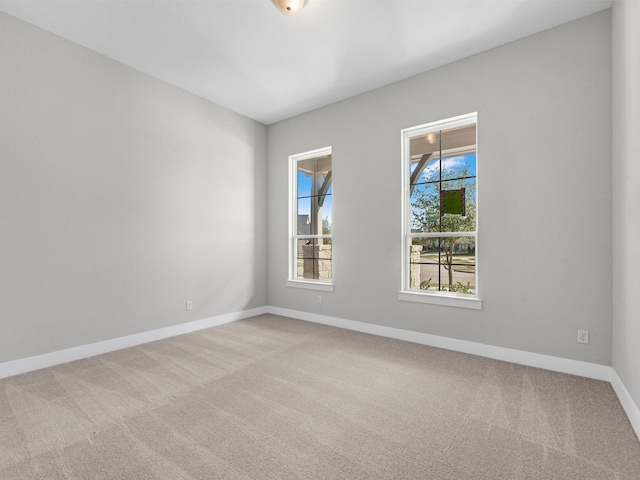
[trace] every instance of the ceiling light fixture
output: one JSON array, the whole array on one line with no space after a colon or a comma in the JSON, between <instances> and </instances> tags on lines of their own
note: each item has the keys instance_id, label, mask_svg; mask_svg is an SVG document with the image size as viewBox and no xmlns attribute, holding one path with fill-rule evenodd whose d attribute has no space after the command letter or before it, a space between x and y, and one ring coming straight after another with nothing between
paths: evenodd
<instances>
[{"instance_id":1,"label":"ceiling light fixture","mask_svg":"<svg viewBox=\"0 0 640 480\"><path fill-rule=\"evenodd\" d=\"M285 14L290 15L297 14L303 7L305 3L305 0L271 0L281 12Z\"/></svg>"}]
</instances>

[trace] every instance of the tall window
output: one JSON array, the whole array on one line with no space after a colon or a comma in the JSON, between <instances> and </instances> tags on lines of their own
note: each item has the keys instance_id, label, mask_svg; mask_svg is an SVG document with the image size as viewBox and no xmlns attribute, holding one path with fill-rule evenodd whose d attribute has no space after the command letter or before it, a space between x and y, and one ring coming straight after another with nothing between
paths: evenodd
<instances>
[{"instance_id":1,"label":"tall window","mask_svg":"<svg viewBox=\"0 0 640 480\"><path fill-rule=\"evenodd\" d=\"M333 188L331 147L290 156L291 209L290 232L290 260L289 279L294 282L305 282L320 285L330 285L332 281L332 198Z\"/></svg>"},{"instance_id":2,"label":"tall window","mask_svg":"<svg viewBox=\"0 0 640 480\"><path fill-rule=\"evenodd\" d=\"M476 267L477 225L477 157L476 153L477 133L477 115L476 113L403 130L403 174L404 232L402 292L455 299L477 299L477 271ZM479 305L461 305L479 309Z\"/></svg>"}]
</instances>

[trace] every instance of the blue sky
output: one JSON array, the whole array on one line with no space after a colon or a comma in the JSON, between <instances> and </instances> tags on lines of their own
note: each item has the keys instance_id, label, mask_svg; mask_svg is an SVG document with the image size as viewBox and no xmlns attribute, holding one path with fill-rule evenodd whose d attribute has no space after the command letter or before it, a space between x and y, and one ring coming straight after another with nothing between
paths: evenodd
<instances>
[{"instance_id":1,"label":"blue sky","mask_svg":"<svg viewBox=\"0 0 640 480\"><path fill-rule=\"evenodd\" d=\"M463 169L466 165L468 168L468 174L473 176L476 175L476 156L475 152L470 154L451 157L445 157L442 161L444 171L458 169ZM440 164L439 159L436 158L428 162L418 182L422 182L430 180L437 180ZM411 171L412 173L417 165L417 161L411 164Z\"/></svg>"},{"instance_id":2,"label":"blue sky","mask_svg":"<svg viewBox=\"0 0 640 480\"><path fill-rule=\"evenodd\" d=\"M310 215L310 201L306 199L311 195L312 182L312 178L302 172L298 172L297 184L298 194L298 215ZM330 226L332 223L332 184L331 184L324 202L322 215L323 219L328 218ZM306 197L304 199L300 197Z\"/></svg>"},{"instance_id":3,"label":"blue sky","mask_svg":"<svg viewBox=\"0 0 640 480\"><path fill-rule=\"evenodd\" d=\"M298 208L298 215L310 215L310 199L312 184L312 177L302 172L298 172L297 184ZM466 166L468 167L468 174L474 176L476 173L476 153L471 154L444 158L442 164L445 171L449 170L462 169ZM437 179L439 167L439 161L436 159L428 162L419 181L422 182ZM331 185L326 196L323 207L323 219L328 218L330 226L332 223L332 185ZM411 163L411 171L414 170L417 163Z\"/></svg>"}]
</instances>

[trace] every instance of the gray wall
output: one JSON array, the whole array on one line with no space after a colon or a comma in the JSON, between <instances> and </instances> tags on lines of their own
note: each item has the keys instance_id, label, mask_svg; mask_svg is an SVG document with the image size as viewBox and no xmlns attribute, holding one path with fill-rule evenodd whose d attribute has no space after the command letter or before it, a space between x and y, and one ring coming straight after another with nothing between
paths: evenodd
<instances>
[{"instance_id":1,"label":"gray wall","mask_svg":"<svg viewBox=\"0 0 640 480\"><path fill-rule=\"evenodd\" d=\"M611 364L612 317L611 19L609 10L268 127L263 126L6 15L0 13L0 320L0 362L16 359L269 304L275 306L604 364ZM400 129L473 111L479 113L480 288L485 307L481 311L399 302L400 266ZM334 289L319 306L316 291L287 288L287 156L328 145L334 147ZM631 287L617 290L615 365L637 402L640 396L632 339L638 339L638 304ZM618 12L617 23L624 27L616 37L626 48L616 49L618 108L615 120L631 132L628 109L631 75L620 65L632 58L631 44L637 44L637 24ZM617 220L615 277L632 286L634 270L624 268L637 230L629 229L622 212ZM638 145L629 143L619 148L618 178L638 178ZM615 191L616 208L638 199L632 185ZM590 329L591 345L577 345L576 330ZM615 2L618 10L638 8L630 2ZM193 312L183 311L186 299L194 302Z\"/></svg>"},{"instance_id":2,"label":"gray wall","mask_svg":"<svg viewBox=\"0 0 640 480\"><path fill-rule=\"evenodd\" d=\"M261 125L0 12L0 362L12 360L264 305L266 301L265 219L266 173L266 127ZM194 310L186 313L184 301L193 300Z\"/></svg>"},{"instance_id":3,"label":"gray wall","mask_svg":"<svg viewBox=\"0 0 640 480\"><path fill-rule=\"evenodd\" d=\"M636 404L640 407L640 260L639 254L640 236L640 217L637 210L640 202L640 2L633 0L616 0L613 7L613 198L614 245L613 284L613 365Z\"/></svg>"},{"instance_id":4,"label":"gray wall","mask_svg":"<svg viewBox=\"0 0 640 480\"><path fill-rule=\"evenodd\" d=\"M268 192L269 212L268 295L269 305L608 365L611 361L612 270L611 111L611 12L605 11L385 87L270 126L268 130ZM403 302L396 299L400 283L400 129L475 111L479 117L479 216L480 288L485 307L480 311ZM334 183L334 293L323 293L323 304L316 303L317 291L287 288L287 159L289 155L329 145L333 147ZM591 344L579 345L576 341L578 328L591 331Z\"/></svg>"}]
</instances>

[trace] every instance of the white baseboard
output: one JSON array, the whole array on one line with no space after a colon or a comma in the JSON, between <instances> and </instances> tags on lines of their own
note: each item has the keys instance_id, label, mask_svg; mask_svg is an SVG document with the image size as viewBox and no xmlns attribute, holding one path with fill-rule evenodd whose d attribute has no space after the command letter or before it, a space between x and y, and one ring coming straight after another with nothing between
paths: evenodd
<instances>
[{"instance_id":1,"label":"white baseboard","mask_svg":"<svg viewBox=\"0 0 640 480\"><path fill-rule=\"evenodd\" d=\"M640 440L640 411L613 367L472 342L350 320L271 306L267 306L231 313L141 333L21 359L0 364L0 379L142 344L196 331L267 313L289 317L320 324L461 352L534 367L610 382L636 434Z\"/></svg>"},{"instance_id":2,"label":"white baseboard","mask_svg":"<svg viewBox=\"0 0 640 480\"><path fill-rule=\"evenodd\" d=\"M548 370L575 375L598 380L610 382L638 438L640 439L640 411L613 367L540 354L461 340L366 323L277 307L267 306L267 313L284 316L345 329L451 350Z\"/></svg>"},{"instance_id":3,"label":"white baseboard","mask_svg":"<svg viewBox=\"0 0 640 480\"><path fill-rule=\"evenodd\" d=\"M275 314L375 335L387 337L440 348L506 361L519 364L606 381L610 380L610 366L596 364L517 350L445 337L360 322L276 307L268 306L266 312Z\"/></svg>"},{"instance_id":4,"label":"white baseboard","mask_svg":"<svg viewBox=\"0 0 640 480\"><path fill-rule=\"evenodd\" d=\"M177 325L108 340L12 361L0 364L0 379L89 357L167 338L200 330L267 313L267 307L260 307L248 310L230 313Z\"/></svg>"},{"instance_id":5,"label":"white baseboard","mask_svg":"<svg viewBox=\"0 0 640 480\"><path fill-rule=\"evenodd\" d=\"M634 430L639 440L640 440L640 410L633 400L614 368L611 368L611 384L622 406L625 411Z\"/></svg>"},{"instance_id":6,"label":"white baseboard","mask_svg":"<svg viewBox=\"0 0 640 480\"><path fill-rule=\"evenodd\" d=\"M610 382L638 438L640 439L640 411L613 367L540 354L461 340L366 323L277 307L267 306L267 313L289 317L297 319L356 331L456 351L528 366Z\"/></svg>"}]
</instances>

